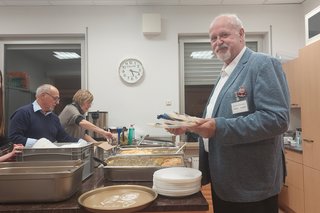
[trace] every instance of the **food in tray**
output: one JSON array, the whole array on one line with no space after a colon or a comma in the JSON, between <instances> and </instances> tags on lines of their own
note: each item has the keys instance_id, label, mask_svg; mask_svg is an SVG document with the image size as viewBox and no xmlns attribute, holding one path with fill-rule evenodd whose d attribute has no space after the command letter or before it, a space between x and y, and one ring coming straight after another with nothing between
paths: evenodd
<instances>
[{"instance_id":1,"label":"food in tray","mask_svg":"<svg viewBox=\"0 0 320 213\"><path fill-rule=\"evenodd\" d=\"M172 166L176 166L181 164L182 163L180 158L173 158L169 159L165 159L161 164L161 166L167 167Z\"/></svg>"},{"instance_id":2,"label":"food in tray","mask_svg":"<svg viewBox=\"0 0 320 213\"><path fill-rule=\"evenodd\" d=\"M165 167L170 166L178 166L183 165L183 159L180 157L158 156L160 157L143 157L139 156L134 158L129 158L123 157L125 158L118 157L107 159L106 160L107 165L110 166L161 166Z\"/></svg>"},{"instance_id":3,"label":"food in tray","mask_svg":"<svg viewBox=\"0 0 320 213\"><path fill-rule=\"evenodd\" d=\"M172 154L176 153L178 149L145 149L141 148L143 149L127 149L119 150L118 154L131 155L139 155L144 154L148 155L153 154Z\"/></svg>"},{"instance_id":4,"label":"food in tray","mask_svg":"<svg viewBox=\"0 0 320 213\"><path fill-rule=\"evenodd\" d=\"M128 149L126 150L121 150L120 149L119 154L153 154L152 150L148 149Z\"/></svg>"}]
</instances>

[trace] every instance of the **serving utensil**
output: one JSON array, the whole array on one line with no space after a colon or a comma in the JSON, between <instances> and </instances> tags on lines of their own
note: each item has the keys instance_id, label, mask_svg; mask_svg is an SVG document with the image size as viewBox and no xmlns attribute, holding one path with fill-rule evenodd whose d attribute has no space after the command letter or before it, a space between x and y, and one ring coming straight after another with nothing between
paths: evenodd
<instances>
[{"instance_id":1,"label":"serving utensil","mask_svg":"<svg viewBox=\"0 0 320 213\"><path fill-rule=\"evenodd\" d=\"M107 163L105 161L93 156L93 159L97 162L103 165L103 166L107 166Z\"/></svg>"},{"instance_id":2,"label":"serving utensil","mask_svg":"<svg viewBox=\"0 0 320 213\"><path fill-rule=\"evenodd\" d=\"M174 153L177 154L188 144L186 142Z\"/></svg>"}]
</instances>

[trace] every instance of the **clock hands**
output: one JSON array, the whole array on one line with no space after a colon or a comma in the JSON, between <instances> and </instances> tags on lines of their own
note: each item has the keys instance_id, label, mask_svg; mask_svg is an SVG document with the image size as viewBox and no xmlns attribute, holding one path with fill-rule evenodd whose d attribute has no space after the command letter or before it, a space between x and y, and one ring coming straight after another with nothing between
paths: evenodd
<instances>
[{"instance_id":1,"label":"clock hands","mask_svg":"<svg viewBox=\"0 0 320 213\"><path fill-rule=\"evenodd\" d=\"M139 72L131 69L129 70L132 74L133 77L134 75L134 71L135 73L139 73Z\"/></svg>"}]
</instances>

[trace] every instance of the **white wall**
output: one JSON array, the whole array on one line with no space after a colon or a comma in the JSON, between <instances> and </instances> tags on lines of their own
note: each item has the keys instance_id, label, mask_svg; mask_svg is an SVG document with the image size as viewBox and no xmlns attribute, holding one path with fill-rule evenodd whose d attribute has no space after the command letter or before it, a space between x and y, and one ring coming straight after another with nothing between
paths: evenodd
<instances>
[{"instance_id":1,"label":"white wall","mask_svg":"<svg viewBox=\"0 0 320 213\"><path fill-rule=\"evenodd\" d=\"M303 6L303 13L304 15L308 13L320 5L320 1L318 0L306 0L302 6Z\"/></svg>"},{"instance_id":2,"label":"white wall","mask_svg":"<svg viewBox=\"0 0 320 213\"><path fill-rule=\"evenodd\" d=\"M301 5L269 5L267 6L74 6L12 7L0 7L0 34L84 34L88 26L88 89L95 95L95 100L91 110L109 111L109 126L127 126L134 123L138 134L165 135L167 134L164 130L151 128L147 123L156 122L156 115L164 112L179 111L179 63L178 34L192 34L207 33L209 25L214 16L224 12L237 13L243 21L247 32L263 32L270 33L270 26L272 26L272 47L270 52L274 55L279 54L297 55L298 49L304 46L304 27L303 10ZM120 61L128 57L136 57L144 64L146 75L144 81L136 86L128 87L121 82L118 73L118 68ZM142 13L160 13L162 18L162 33L158 36L145 37L142 32ZM165 100L172 100L172 106L165 106Z\"/></svg>"}]
</instances>

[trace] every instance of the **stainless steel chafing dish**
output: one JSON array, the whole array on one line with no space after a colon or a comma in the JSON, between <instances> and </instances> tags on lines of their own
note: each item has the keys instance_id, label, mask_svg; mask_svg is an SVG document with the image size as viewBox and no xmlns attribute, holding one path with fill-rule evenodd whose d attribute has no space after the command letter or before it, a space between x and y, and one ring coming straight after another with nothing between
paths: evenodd
<instances>
[{"instance_id":1,"label":"stainless steel chafing dish","mask_svg":"<svg viewBox=\"0 0 320 213\"><path fill-rule=\"evenodd\" d=\"M106 166L104 166L104 175L105 179L112 181L152 181L153 177L153 173L157 170L163 168L172 167L176 166L177 167L185 167L184 159L182 154L178 155L174 155L117 155L109 157L105 160Z\"/></svg>"},{"instance_id":2,"label":"stainless steel chafing dish","mask_svg":"<svg viewBox=\"0 0 320 213\"><path fill-rule=\"evenodd\" d=\"M180 152L179 150L179 147L140 147L126 148L120 147L120 148L116 150L116 154L127 155L145 155L143 154L150 155L155 155L172 154L181 154L183 153L182 149ZM179 152L177 153L176 153L178 150Z\"/></svg>"},{"instance_id":3,"label":"stainless steel chafing dish","mask_svg":"<svg viewBox=\"0 0 320 213\"><path fill-rule=\"evenodd\" d=\"M135 142L131 145L119 145L124 148L141 147L175 147L175 145L174 141L170 140L166 140L157 138L150 137L149 135L145 135L139 139L134 141Z\"/></svg>"},{"instance_id":4,"label":"stainless steel chafing dish","mask_svg":"<svg viewBox=\"0 0 320 213\"><path fill-rule=\"evenodd\" d=\"M175 144L171 141L162 140L156 139L145 139L145 137L141 137L143 138L138 141L136 141L131 145L121 145L121 144L113 147L112 149L106 150L98 146L94 147L96 148L95 153L95 157L99 159L104 159L111 156L121 154L139 154L137 155L146 154L150 155L153 154L174 154L178 151L179 147L175 146ZM178 154L184 153L179 151Z\"/></svg>"},{"instance_id":5,"label":"stainless steel chafing dish","mask_svg":"<svg viewBox=\"0 0 320 213\"><path fill-rule=\"evenodd\" d=\"M69 160L65 161L37 161L15 162L8 162L0 163L0 203L29 202L54 202L64 200L73 195L81 187L82 179L82 174L84 166L84 162L80 160Z\"/></svg>"}]
</instances>

